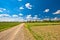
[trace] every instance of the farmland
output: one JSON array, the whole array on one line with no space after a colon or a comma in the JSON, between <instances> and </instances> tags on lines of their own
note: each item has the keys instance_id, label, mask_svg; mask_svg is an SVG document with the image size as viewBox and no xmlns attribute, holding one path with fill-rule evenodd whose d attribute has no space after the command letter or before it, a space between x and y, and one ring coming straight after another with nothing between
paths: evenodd
<instances>
[{"instance_id":1,"label":"farmland","mask_svg":"<svg viewBox=\"0 0 60 40\"><path fill-rule=\"evenodd\" d=\"M21 39L28 40L60 40L60 22L29 22L23 23L25 25L20 26L22 25L16 26L18 27L14 29L14 25L15 26L22 23L18 22L0 22L0 32L13 27L13 30L9 29L11 30L11 33L8 31L10 35L6 35L9 36L16 32L13 31L20 31L16 33L18 34L16 36L15 34L15 38L17 36L18 39L20 39L19 35L20 36L22 37L22 33L23 34L23 38ZM21 29L18 28L22 27L21 28ZM2 33L5 34L7 33ZM19 30L16 30L17 29ZM7 31L6 30L6 32L7 32ZM1 35L1 34L0 33L0 35ZM4 38L5 38L5 37L4 36Z\"/></svg>"},{"instance_id":2,"label":"farmland","mask_svg":"<svg viewBox=\"0 0 60 40\"><path fill-rule=\"evenodd\" d=\"M19 24L21 23L17 22L0 22L0 32L10 28Z\"/></svg>"},{"instance_id":3,"label":"farmland","mask_svg":"<svg viewBox=\"0 0 60 40\"><path fill-rule=\"evenodd\" d=\"M30 33L30 35L33 35L30 38L32 37L33 38L32 40L60 40L60 22L57 23L57 22L43 22L43 23L26 23L26 25L25 25L27 29L29 30ZM33 37L34 37L34 38Z\"/></svg>"}]
</instances>

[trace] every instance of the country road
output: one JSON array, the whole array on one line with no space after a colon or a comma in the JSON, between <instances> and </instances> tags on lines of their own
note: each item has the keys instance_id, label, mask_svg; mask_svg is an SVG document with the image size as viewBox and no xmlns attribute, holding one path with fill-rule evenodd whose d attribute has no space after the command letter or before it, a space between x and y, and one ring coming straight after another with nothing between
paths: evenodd
<instances>
[{"instance_id":1,"label":"country road","mask_svg":"<svg viewBox=\"0 0 60 40\"><path fill-rule=\"evenodd\" d=\"M23 30L24 26L24 23L21 24L9 29L2 32L0 32L0 40L24 40L24 34Z\"/></svg>"}]
</instances>

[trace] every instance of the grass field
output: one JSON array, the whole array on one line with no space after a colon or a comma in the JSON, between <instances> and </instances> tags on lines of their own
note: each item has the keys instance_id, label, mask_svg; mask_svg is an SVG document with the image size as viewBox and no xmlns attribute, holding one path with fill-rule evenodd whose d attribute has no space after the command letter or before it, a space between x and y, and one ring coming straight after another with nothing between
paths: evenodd
<instances>
[{"instance_id":1,"label":"grass field","mask_svg":"<svg viewBox=\"0 0 60 40\"><path fill-rule=\"evenodd\" d=\"M10 28L19 24L21 23L17 22L0 22L0 32Z\"/></svg>"},{"instance_id":2,"label":"grass field","mask_svg":"<svg viewBox=\"0 0 60 40\"><path fill-rule=\"evenodd\" d=\"M55 22L57 23L53 22L52 23L50 22L45 22L41 23L26 23L25 27L26 25L26 27L30 32L34 38L36 40L60 40L60 21L59 23Z\"/></svg>"}]
</instances>

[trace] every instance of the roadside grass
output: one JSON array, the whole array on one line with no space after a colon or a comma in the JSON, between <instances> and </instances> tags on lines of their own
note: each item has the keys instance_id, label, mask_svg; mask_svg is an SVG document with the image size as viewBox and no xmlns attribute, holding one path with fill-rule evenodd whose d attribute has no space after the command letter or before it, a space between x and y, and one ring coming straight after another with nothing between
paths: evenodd
<instances>
[{"instance_id":1,"label":"roadside grass","mask_svg":"<svg viewBox=\"0 0 60 40\"><path fill-rule=\"evenodd\" d=\"M10 28L19 24L21 23L17 22L0 22L0 32Z\"/></svg>"},{"instance_id":2,"label":"roadside grass","mask_svg":"<svg viewBox=\"0 0 60 40\"><path fill-rule=\"evenodd\" d=\"M60 27L58 26L55 25L60 25L60 21L59 23L55 22L57 23L53 22L52 23L50 22L45 22L43 23L26 23L25 27L27 28L36 40L58 40L60 36L60 31L59 33L60 29L59 30Z\"/></svg>"},{"instance_id":3,"label":"roadside grass","mask_svg":"<svg viewBox=\"0 0 60 40\"><path fill-rule=\"evenodd\" d=\"M50 23L52 22L46 22L38 23L34 22L36 23L27 23L26 22L27 26L31 27L32 26L36 27L34 26L44 26L55 25L60 25L60 21L59 23L55 22Z\"/></svg>"}]
</instances>

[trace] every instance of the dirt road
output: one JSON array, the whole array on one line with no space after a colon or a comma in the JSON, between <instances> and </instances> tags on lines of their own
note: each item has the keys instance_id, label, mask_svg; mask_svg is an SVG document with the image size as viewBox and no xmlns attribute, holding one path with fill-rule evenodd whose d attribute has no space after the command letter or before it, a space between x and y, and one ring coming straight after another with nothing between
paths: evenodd
<instances>
[{"instance_id":1,"label":"dirt road","mask_svg":"<svg viewBox=\"0 0 60 40\"><path fill-rule=\"evenodd\" d=\"M5 31L1 32L0 33L0 40L24 40L24 32L23 34L24 23L23 23L19 25Z\"/></svg>"}]
</instances>

